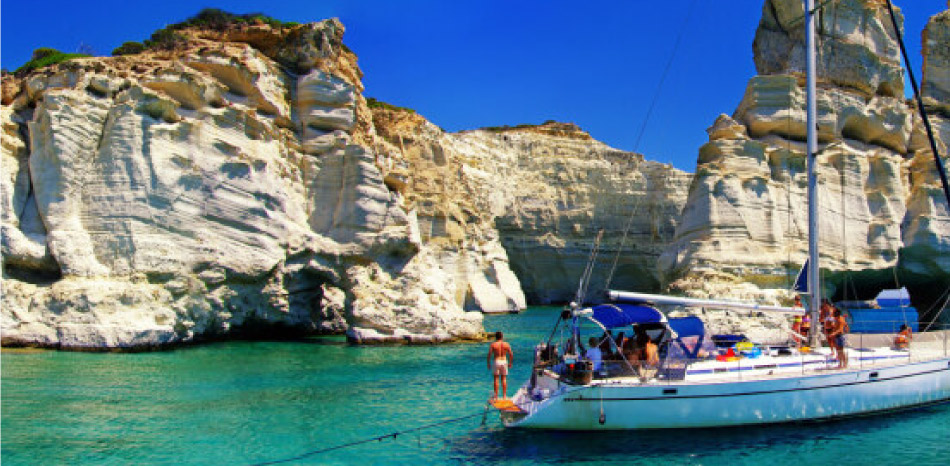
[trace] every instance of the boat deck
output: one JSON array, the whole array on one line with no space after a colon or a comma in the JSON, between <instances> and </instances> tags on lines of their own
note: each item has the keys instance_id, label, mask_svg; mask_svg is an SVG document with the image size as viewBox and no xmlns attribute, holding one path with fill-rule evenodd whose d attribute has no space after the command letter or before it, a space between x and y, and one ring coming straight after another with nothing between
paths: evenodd
<instances>
[{"instance_id":1,"label":"boat deck","mask_svg":"<svg viewBox=\"0 0 950 466\"><path fill-rule=\"evenodd\" d=\"M864 347L846 348L849 364L847 368L839 369L837 361L832 357L830 348L819 348L811 352L787 355L764 355L753 358L744 357L731 361L722 361L711 359L692 361L685 369L685 373L678 377L665 377L643 378L628 374L608 376L601 372L602 377L595 376L590 385L625 384L662 384L667 385L701 383L732 382L739 380L761 380L827 373L856 371L894 366L943 358L950 352L943 339L931 339L930 341L914 342L909 349L895 349L886 347L868 348Z\"/></svg>"}]
</instances>

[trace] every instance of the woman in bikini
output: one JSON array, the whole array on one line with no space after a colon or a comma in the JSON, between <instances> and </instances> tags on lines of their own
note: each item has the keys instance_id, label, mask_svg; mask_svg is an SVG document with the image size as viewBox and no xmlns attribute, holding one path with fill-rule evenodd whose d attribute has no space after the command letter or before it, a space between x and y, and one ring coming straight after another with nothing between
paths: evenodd
<instances>
[{"instance_id":1,"label":"woman in bikini","mask_svg":"<svg viewBox=\"0 0 950 466\"><path fill-rule=\"evenodd\" d=\"M823 299L820 309L819 321L822 327L822 331L826 338L828 344L831 349L833 358L839 361L839 357L837 353L837 346L833 340L831 333L833 332L836 322L833 313L835 309L828 299Z\"/></svg>"},{"instance_id":2,"label":"woman in bikini","mask_svg":"<svg viewBox=\"0 0 950 466\"><path fill-rule=\"evenodd\" d=\"M836 351L839 369L847 368L848 362L848 358L845 349L845 335L849 330L847 322L841 311L836 308L832 311L833 321L833 327L828 335L829 341L832 345L832 348Z\"/></svg>"}]
</instances>

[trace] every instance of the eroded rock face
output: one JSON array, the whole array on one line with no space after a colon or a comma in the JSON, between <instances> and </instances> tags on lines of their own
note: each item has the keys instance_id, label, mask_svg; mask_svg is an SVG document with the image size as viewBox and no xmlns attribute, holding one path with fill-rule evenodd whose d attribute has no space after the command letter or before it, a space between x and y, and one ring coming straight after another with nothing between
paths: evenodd
<instances>
[{"instance_id":1,"label":"eroded rock face","mask_svg":"<svg viewBox=\"0 0 950 466\"><path fill-rule=\"evenodd\" d=\"M943 239L950 235L950 220L919 115L901 96L903 84L898 58L899 51L883 3L867 0L829 3L819 24L820 43L818 105L819 152L818 157L820 247L822 268L826 270L826 291L842 299L873 296L880 288L893 286L894 268L903 284L927 303L928 290L945 290L950 278L947 267L950 247ZM775 290L767 300L788 303L788 290L807 254L807 220L803 56L802 3L794 0L767 0L755 42L756 62L760 75L751 79L742 102L731 117L721 115L709 130L710 141L700 149L696 172L672 246L662 255L660 266L672 288L697 297L714 291L722 296L749 294L733 284L752 283L765 292ZM924 74L944 76L941 44L930 40ZM946 117L931 117L942 148L949 144ZM931 20L926 36L939 37L946 32L942 13ZM929 80L931 107L939 108L940 78Z\"/></svg>"},{"instance_id":2,"label":"eroded rock face","mask_svg":"<svg viewBox=\"0 0 950 466\"><path fill-rule=\"evenodd\" d=\"M3 272L0 324L4 344L33 344L69 348L154 347L246 332L343 333L357 343L435 343L481 336L481 311L497 312L571 300L598 236L600 249L587 295L595 299L608 282L615 288L788 303L788 287L806 254L803 58L799 0L767 0L755 47L758 70L734 114L717 117L698 156L696 176L599 143L573 124L558 123L447 134L415 113L367 105L355 56L342 45L343 26L335 19L282 30L256 24L222 31L184 30L190 42L182 49L111 58L78 59L19 78L3 76L0 190ZM903 100L897 48L880 1L844 0L828 4L822 23L819 111L822 262L830 292L855 279L874 291L891 284L894 267L916 297L950 284L950 221L919 116ZM947 20L944 13L933 18L925 34L925 92L943 155L950 144L950 121L945 94ZM744 333L760 341L782 341L784 321L716 315L709 325L725 333Z\"/></svg>"},{"instance_id":3,"label":"eroded rock face","mask_svg":"<svg viewBox=\"0 0 950 466\"><path fill-rule=\"evenodd\" d=\"M903 76L900 63L900 50L886 9L882 3L863 0L841 0L822 6L822 12L815 25L820 38L817 53L818 75L822 81L828 81L837 86L854 90L866 95L901 96L903 91ZM792 0L765 0L763 14L753 45L757 70L760 75L805 73L805 33L803 23L804 3Z\"/></svg>"},{"instance_id":4,"label":"eroded rock face","mask_svg":"<svg viewBox=\"0 0 950 466\"><path fill-rule=\"evenodd\" d=\"M655 264L657 257L669 244L683 205L690 175L667 165L645 160L642 155L613 149L599 142L573 138L540 138L530 132L499 135L468 133L466 143L500 151L510 151L513 156L504 168L511 198L510 207L496 221L505 248L531 302L542 303L562 303L574 299L582 274L600 235L598 253L587 293L593 300L601 299L609 279L612 287L620 289L660 290L660 281Z\"/></svg>"},{"instance_id":5,"label":"eroded rock face","mask_svg":"<svg viewBox=\"0 0 950 466\"><path fill-rule=\"evenodd\" d=\"M519 280L512 271L508 256L493 222L505 209L509 199L496 189L505 184L504 179L490 176L479 167L500 166L506 162L491 157L507 157L503 154L486 154L482 151L458 147L457 142L461 135L447 134L415 113L379 108L374 110L374 124L381 138L377 145L386 166L391 167L385 183L402 197L417 222L419 240L434 252L432 274L449 277L455 286L450 289L456 299L465 309L498 312L520 310L526 308L526 300Z\"/></svg>"},{"instance_id":6,"label":"eroded rock face","mask_svg":"<svg viewBox=\"0 0 950 466\"><path fill-rule=\"evenodd\" d=\"M573 299L599 232L604 231L588 294L597 298L617 261L611 284L624 289L660 289L654 261L672 237L690 175L666 165L644 160L642 155L616 150L593 139L574 125L554 122L510 128L495 128L446 135L417 116L402 112L375 110L376 126L390 145L394 168L387 182L405 194L417 213L423 242L441 245L443 266L467 278L468 290L461 290L466 306L495 310L521 307L526 300L535 303L562 303Z\"/></svg>"},{"instance_id":7,"label":"eroded rock face","mask_svg":"<svg viewBox=\"0 0 950 466\"><path fill-rule=\"evenodd\" d=\"M922 44L925 64L921 85L921 90L928 103L939 108L945 117L950 117L950 68L950 9L932 17L922 33Z\"/></svg>"},{"instance_id":8,"label":"eroded rock face","mask_svg":"<svg viewBox=\"0 0 950 466\"><path fill-rule=\"evenodd\" d=\"M201 31L190 31L188 46L172 52L147 52L138 56L76 60L31 74L22 80L4 79L2 174L4 292L1 319L4 344L33 344L69 348L152 347L274 327L297 333L334 332L367 327L385 338L402 341L405 335L450 340L480 336L481 314L464 312L453 274L438 279L429 273L435 254L420 241L416 217L385 183L386 171L368 141L375 138L353 54L342 48L342 24L332 19L290 31L256 26L211 40ZM289 62L299 74L283 72Z\"/></svg>"}]
</instances>

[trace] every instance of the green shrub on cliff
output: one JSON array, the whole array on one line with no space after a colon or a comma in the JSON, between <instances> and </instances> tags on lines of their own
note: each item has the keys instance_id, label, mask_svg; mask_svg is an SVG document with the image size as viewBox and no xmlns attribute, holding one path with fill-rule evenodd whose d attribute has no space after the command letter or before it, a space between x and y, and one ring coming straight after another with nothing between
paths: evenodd
<instances>
[{"instance_id":1,"label":"green shrub on cliff","mask_svg":"<svg viewBox=\"0 0 950 466\"><path fill-rule=\"evenodd\" d=\"M482 130L490 132L504 132L513 130L522 129L535 128L541 126L536 124L520 124L513 126L507 125L495 126L491 126L479 128Z\"/></svg>"},{"instance_id":2,"label":"green shrub on cliff","mask_svg":"<svg viewBox=\"0 0 950 466\"><path fill-rule=\"evenodd\" d=\"M145 46L141 43L132 41L127 41L112 51L112 56L131 55L140 53L145 50Z\"/></svg>"},{"instance_id":3,"label":"green shrub on cliff","mask_svg":"<svg viewBox=\"0 0 950 466\"><path fill-rule=\"evenodd\" d=\"M417 113L413 109L405 107L401 107L397 106L384 102L383 102L371 97L366 97L367 105L371 108L378 108L385 109L393 111L402 111L412 113Z\"/></svg>"},{"instance_id":4,"label":"green shrub on cliff","mask_svg":"<svg viewBox=\"0 0 950 466\"><path fill-rule=\"evenodd\" d=\"M194 28L223 31L244 25L261 24L266 24L276 28L296 26L300 23L293 22L284 22L260 13L236 14L215 8L205 8L195 15L181 22L169 25L162 29L155 31L148 40L144 41L144 48L151 49L173 50L183 47L187 42L187 37L177 31L189 28ZM114 51L113 55L117 55Z\"/></svg>"},{"instance_id":5,"label":"green shrub on cliff","mask_svg":"<svg viewBox=\"0 0 950 466\"><path fill-rule=\"evenodd\" d=\"M216 30L225 30L235 25L252 24L266 24L272 27L291 27L300 23L281 21L261 13L236 14L215 8L205 8L196 15L182 22L172 25L167 28L174 30L193 27Z\"/></svg>"},{"instance_id":6,"label":"green shrub on cliff","mask_svg":"<svg viewBox=\"0 0 950 466\"><path fill-rule=\"evenodd\" d=\"M174 50L184 46L187 42L187 38L183 35L169 28L166 28L155 31L150 38L144 41L144 46L149 49Z\"/></svg>"},{"instance_id":7,"label":"green shrub on cliff","mask_svg":"<svg viewBox=\"0 0 950 466\"><path fill-rule=\"evenodd\" d=\"M33 55L31 60L15 70L15 74L19 76L25 75L31 71L56 64L75 58L86 57L91 55L76 53L64 53L54 49L45 47L34 50Z\"/></svg>"},{"instance_id":8,"label":"green shrub on cliff","mask_svg":"<svg viewBox=\"0 0 950 466\"><path fill-rule=\"evenodd\" d=\"M42 48L35 49L32 54L31 60L37 61L53 55L61 53L59 50L45 47L40 47Z\"/></svg>"}]
</instances>

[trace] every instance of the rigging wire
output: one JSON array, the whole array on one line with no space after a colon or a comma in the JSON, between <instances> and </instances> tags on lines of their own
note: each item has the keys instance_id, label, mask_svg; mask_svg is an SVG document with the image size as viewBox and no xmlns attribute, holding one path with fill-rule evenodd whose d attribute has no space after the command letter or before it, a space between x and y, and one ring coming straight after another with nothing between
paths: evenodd
<instances>
[{"instance_id":1,"label":"rigging wire","mask_svg":"<svg viewBox=\"0 0 950 466\"><path fill-rule=\"evenodd\" d=\"M789 240L793 221L791 196L793 187L792 176L791 124L792 120L793 104L793 99L789 98L786 120L785 145L784 166L786 173L786 207L787 213L785 233L786 240L785 241L787 257L786 264L786 286L790 291L795 286L792 277L795 267L793 268L791 259L792 247ZM787 96L792 96L794 89L797 85L795 80L789 78L787 92Z\"/></svg>"},{"instance_id":2,"label":"rigging wire","mask_svg":"<svg viewBox=\"0 0 950 466\"><path fill-rule=\"evenodd\" d=\"M902 34L897 22L893 9L891 0L886 0L886 4L887 8L903 59L914 93L915 99L918 105L918 109L927 134L935 164L948 205L948 209L950 209L950 188L943 162L939 153L933 132L925 106L923 102L917 82L915 78L903 39ZM895 266L894 276L896 281L897 275Z\"/></svg>"},{"instance_id":3,"label":"rigging wire","mask_svg":"<svg viewBox=\"0 0 950 466\"><path fill-rule=\"evenodd\" d=\"M692 0L686 14L681 28L677 36L669 59L666 64L657 87L647 111L634 146L634 153L639 150L640 143L651 115L660 95L662 87L664 83L675 57L682 39L686 31L686 27L688 23L697 0Z\"/></svg>"},{"instance_id":4,"label":"rigging wire","mask_svg":"<svg viewBox=\"0 0 950 466\"><path fill-rule=\"evenodd\" d=\"M948 204L948 209L950 209L950 183L948 183L946 172L938 150L932 128L917 84L903 40L902 35L895 16L892 5L891 0L886 0L887 7L891 20L892 25L901 51L912 86L918 106L919 111L927 133L935 163Z\"/></svg>"},{"instance_id":5,"label":"rigging wire","mask_svg":"<svg viewBox=\"0 0 950 466\"><path fill-rule=\"evenodd\" d=\"M604 231L605 230L600 230L597 236L589 257L589 259L581 278L579 285L574 301L578 306L583 306L585 301L587 292L590 282L597 256L600 248L600 244Z\"/></svg>"},{"instance_id":6,"label":"rigging wire","mask_svg":"<svg viewBox=\"0 0 950 466\"><path fill-rule=\"evenodd\" d=\"M605 291L610 289L610 288L615 271L618 265L620 256L625 246L625 244L628 234L640 205L643 198L639 197L629 218L623 231L622 239L619 247L615 255L611 269L609 271L604 287Z\"/></svg>"},{"instance_id":7,"label":"rigging wire","mask_svg":"<svg viewBox=\"0 0 950 466\"><path fill-rule=\"evenodd\" d=\"M939 319L943 312L947 310L948 306L950 303L950 287L943 293L947 296L943 303L940 307L937 313L932 320L926 324L928 325L924 328L923 332L928 331L933 324L939 321ZM928 314L933 308L932 308L927 310ZM940 298L939 297L937 301L938 303Z\"/></svg>"},{"instance_id":8,"label":"rigging wire","mask_svg":"<svg viewBox=\"0 0 950 466\"><path fill-rule=\"evenodd\" d=\"M854 277L851 269L848 244L848 223L847 200L848 171L847 167L849 158L847 152L838 159L840 194L840 212L842 224L842 239L841 244L843 267L842 300L857 299L858 295ZM828 93L835 104L831 107L835 115L835 120L842 118L838 110L842 105L840 95L832 90ZM827 61L831 62L836 59L838 50L833 40L826 43L822 42L823 49L830 55ZM832 18L830 34L832 38L838 29L838 15L839 9L836 3L831 9ZM822 11L821 19L822 29L824 26L824 13L828 10L824 8L830 2L825 2L821 5ZM866 36L866 23L862 23L862 31ZM844 144L844 134L841 138Z\"/></svg>"},{"instance_id":9,"label":"rigging wire","mask_svg":"<svg viewBox=\"0 0 950 466\"><path fill-rule=\"evenodd\" d=\"M670 70L673 62L677 54L682 38L685 34L688 24L697 0L693 0L689 6L681 27L674 43L673 49L661 75L660 79L638 133L633 152L638 153L641 141L654 109L662 90L663 85ZM620 248L618 249L612 266L609 272L605 287L605 290L610 288L611 282L619 261L627 237L635 216L639 208L642 198L639 198L624 229Z\"/></svg>"}]
</instances>

